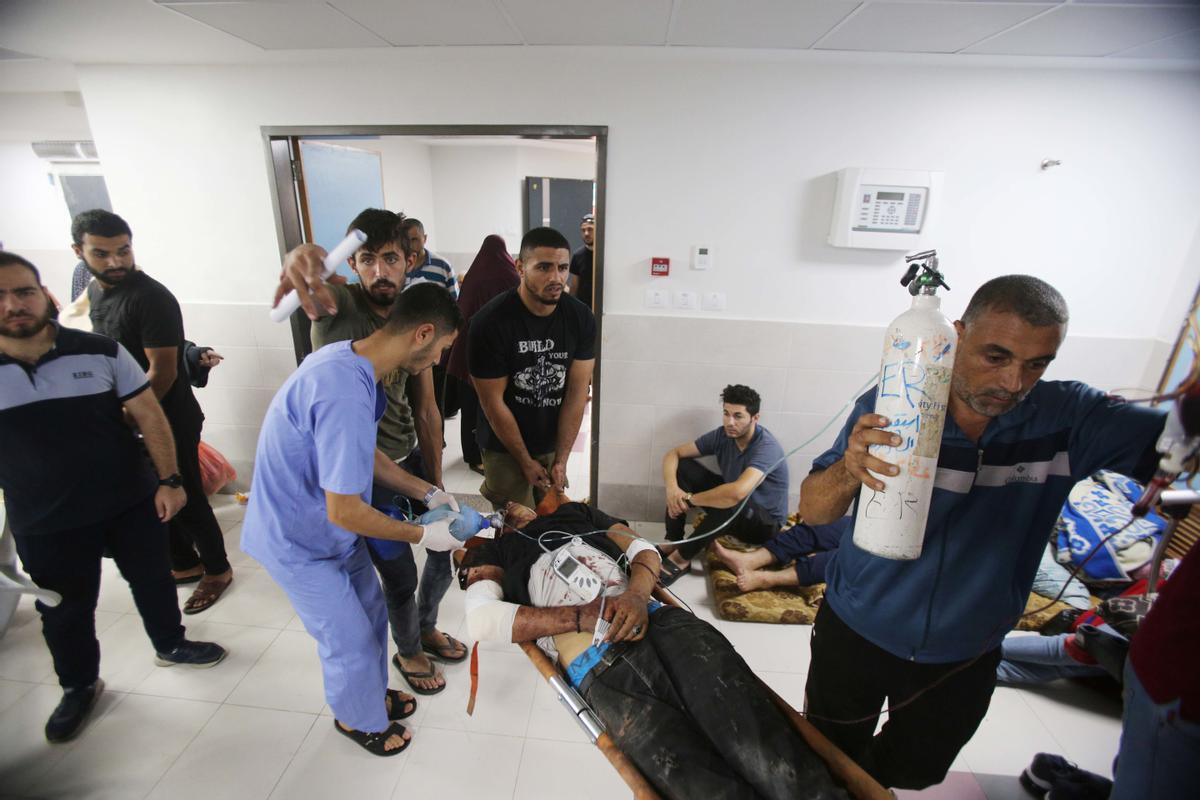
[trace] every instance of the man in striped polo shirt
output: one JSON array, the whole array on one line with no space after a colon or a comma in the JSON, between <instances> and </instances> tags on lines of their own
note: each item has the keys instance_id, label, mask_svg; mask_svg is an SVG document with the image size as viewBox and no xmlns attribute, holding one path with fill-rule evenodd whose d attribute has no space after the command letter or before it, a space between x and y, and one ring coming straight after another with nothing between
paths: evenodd
<instances>
[{"instance_id":1,"label":"man in striped polo shirt","mask_svg":"<svg viewBox=\"0 0 1200 800\"><path fill-rule=\"evenodd\" d=\"M168 556L166 523L188 502L181 484L171 429L143 371L126 349L107 337L59 327L53 320L53 308L34 265L19 256L0 251L0 440L4 445L0 481L15 542L23 566L37 586L60 594L63 600L53 607L38 601L43 630L64 695L44 729L51 742L66 741L79 731L104 686L99 677L100 654L94 619L100 584L102 555L108 550L129 585L159 666L186 665L208 668L227 655L219 644L186 641ZM141 431L153 465L147 461L133 433L124 420L126 414Z\"/></svg>"},{"instance_id":2,"label":"man in striped polo shirt","mask_svg":"<svg viewBox=\"0 0 1200 800\"><path fill-rule=\"evenodd\" d=\"M408 216L402 224L402 231L410 246L409 252L415 255L415 263L407 269L402 289L418 283L431 282L444 287L456 302L459 296L459 285L450 263L425 248L427 239L423 223L418 219ZM444 361L431 369L437 406L444 419L446 412L445 399L446 374Z\"/></svg>"}]
</instances>

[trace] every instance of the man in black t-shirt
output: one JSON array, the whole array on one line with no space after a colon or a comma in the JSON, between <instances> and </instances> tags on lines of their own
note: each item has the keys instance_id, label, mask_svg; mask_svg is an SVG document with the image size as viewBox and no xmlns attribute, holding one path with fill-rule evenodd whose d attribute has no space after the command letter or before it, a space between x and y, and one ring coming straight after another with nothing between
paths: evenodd
<instances>
[{"instance_id":1,"label":"man in black t-shirt","mask_svg":"<svg viewBox=\"0 0 1200 800\"><path fill-rule=\"evenodd\" d=\"M130 226L117 214L97 209L78 214L72 222L73 249L97 280L88 288L92 329L121 343L144 370L171 426L188 504L169 522L171 568L177 584L199 583L184 607L185 615L201 612L216 602L232 580L232 570L226 556L223 535L202 487L198 450L204 417L187 377L184 330L180 306L169 290L137 268L132 248Z\"/></svg>"},{"instance_id":2,"label":"man in black t-shirt","mask_svg":"<svg viewBox=\"0 0 1200 800\"><path fill-rule=\"evenodd\" d=\"M566 465L580 428L594 366L596 325L589 308L563 291L569 270L569 245L562 233L550 228L534 228L522 238L518 268L522 280L518 287L495 297L474 316L470 324L468 357L471 376L480 401L478 439L482 452L485 477L480 493L498 508L511 500L532 507L547 490L567 487Z\"/></svg>"},{"instance_id":3,"label":"man in black t-shirt","mask_svg":"<svg viewBox=\"0 0 1200 800\"><path fill-rule=\"evenodd\" d=\"M584 246L575 251L571 258L568 286L572 295L588 306L595 313L593 290L595 218L590 213L582 217L580 230Z\"/></svg>"}]
</instances>

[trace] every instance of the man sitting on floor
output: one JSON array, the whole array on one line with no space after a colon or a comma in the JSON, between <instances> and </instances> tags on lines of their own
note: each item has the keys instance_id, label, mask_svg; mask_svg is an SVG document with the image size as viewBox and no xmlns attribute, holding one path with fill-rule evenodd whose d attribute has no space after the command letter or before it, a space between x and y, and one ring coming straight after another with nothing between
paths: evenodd
<instances>
[{"instance_id":1,"label":"man sitting on floor","mask_svg":"<svg viewBox=\"0 0 1200 800\"><path fill-rule=\"evenodd\" d=\"M540 519L530 508L509 502L504 533L467 551L459 577L467 586L466 608L468 631L473 639L535 641L566 669L567 676L606 727L616 743L664 797L677 798L843 798L847 797L730 643L713 626L680 609L662 605L649 599L661 566L659 552L620 521L582 503L568 503ZM599 579L598 594L591 600L558 575L579 573ZM551 565L562 547L578 562L556 571ZM599 645L592 642L600 618L610 625ZM623 558L631 572L627 575L617 562Z\"/></svg>"},{"instance_id":2,"label":"man sitting on floor","mask_svg":"<svg viewBox=\"0 0 1200 800\"><path fill-rule=\"evenodd\" d=\"M690 562L709 542L708 533L719 527L726 533L753 544L762 544L775 536L786 521L789 477L783 449L769 430L758 424L761 399L756 391L745 385L729 385L722 391L723 425L692 441L676 446L663 457L663 471L666 499L666 538L672 542L684 539L687 510L691 508L703 508L705 515L686 542L665 547L661 583L667 587L690 568ZM714 455L721 474L716 474L697 462L697 457Z\"/></svg>"},{"instance_id":3,"label":"man sitting on floor","mask_svg":"<svg viewBox=\"0 0 1200 800\"><path fill-rule=\"evenodd\" d=\"M713 543L714 554L736 575L736 583L740 591L747 592L766 589L809 586L825 582L825 566L836 551L850 521L848 516L833 523L815 526L799 523L781 532L762 546L749 551L734 550L723 546L718 542ZM777 569L792 562L795 569Z\"/></svg>"}]
</instances>

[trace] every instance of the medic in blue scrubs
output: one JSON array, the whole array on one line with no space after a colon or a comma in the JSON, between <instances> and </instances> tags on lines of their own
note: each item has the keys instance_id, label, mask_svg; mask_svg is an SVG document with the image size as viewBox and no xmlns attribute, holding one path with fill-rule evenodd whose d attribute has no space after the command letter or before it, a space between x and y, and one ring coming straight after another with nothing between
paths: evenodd
<instances>
[{"instance_id":1,"label":"medic in blue scrubs","mask_svg":"<svg viewBox=\"0 0 1200 800\"><path fill-rule=\"evenodd\" d=\"M277 392L265 417L258 442L250 500L243 527L241 548L261 563L285 591L309 633L317 640L327 698L338 730L376 755L395 755L407 747L411 735L397 721L416 710L412 696L387 689L387 610L363 536L420 544L435 552L462 546L449 531L450 518L424 526L395 520L370 507L373 481L432 506L454 504L450 495L400 469L375 448L376 427L387 402L379 379L399 367L414 375L438 362L456 337L463 319L446 289L433 284L418 284L399 295L384 326L367 338L331 344L308 356Z\"/></svg>"}]
</instances>

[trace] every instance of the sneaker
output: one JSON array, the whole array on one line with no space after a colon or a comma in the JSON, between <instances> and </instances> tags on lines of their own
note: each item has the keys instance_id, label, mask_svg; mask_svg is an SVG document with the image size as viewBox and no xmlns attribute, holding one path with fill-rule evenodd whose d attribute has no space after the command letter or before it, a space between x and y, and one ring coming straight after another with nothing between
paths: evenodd
<instances>
[{"instance_id":1,"label":"sneaker","mask_svg":"<svg viewBox=\"0 0 1200 800\"><path fill-rule=\"evenodd\" d=\"M1089 800L1093 798L1107 798L1111 787L1111 781L1081 769L1075 764L1060 756L1046 753L1039 753L1022 773L1019 779L1021 784L1028 792L1036 797L1056 798L1060 800Z\"/></svg>"},{"instance_id":2,"label":"sneaker","mask_svg":"<svg viewBox=\"0 0 1200 800\"><path fill-rule=\"evenodd\" d=\"M1029 793L1039 798L1044 797L1047 793L1057 782L1078 771L1078 767L1073 763L1058 755L1045 753L1037 753L1030 765L1022 773L1020 777L1020 783Z\"/></svg>"},{"instance_id":3,"label":"sneaker","mask_svg":"<svg viewBox=\"0 0 1200 800\"><path fill-rule=\"evenodd\" d=\"M51 715L45 727L45 736L49 742L64 742L74 737L80 731L104 688L103 680L98 679L90 686L65 690L62 699Z\"/></svg>"},{"instance_id":4,"label":"sneaker","mask_svg":"<svg viewBox=\"0 0 1200 800\"><path fill-rule=\"evenodd\" d=\"M1113 782L1099 775L1079 769L1074 773L1056 783L1049 791L1046 796L1046 800L1107 800L1111 794Z\"/></svg>"},{"instance_id":5,"label":"sneaker","mask_svg":"<svg viewBox=\"0 0 1200 800\"><path fill-rule=\"evenodd\" d=\"M222 661L229 654L226 649L217 644L209 642L196 642L185 640L168 653L156 653L155 663L160 666L168 667L176 665L184 665L199 668L206 668L214 666Z\"/></svg>"}]
</instances>

